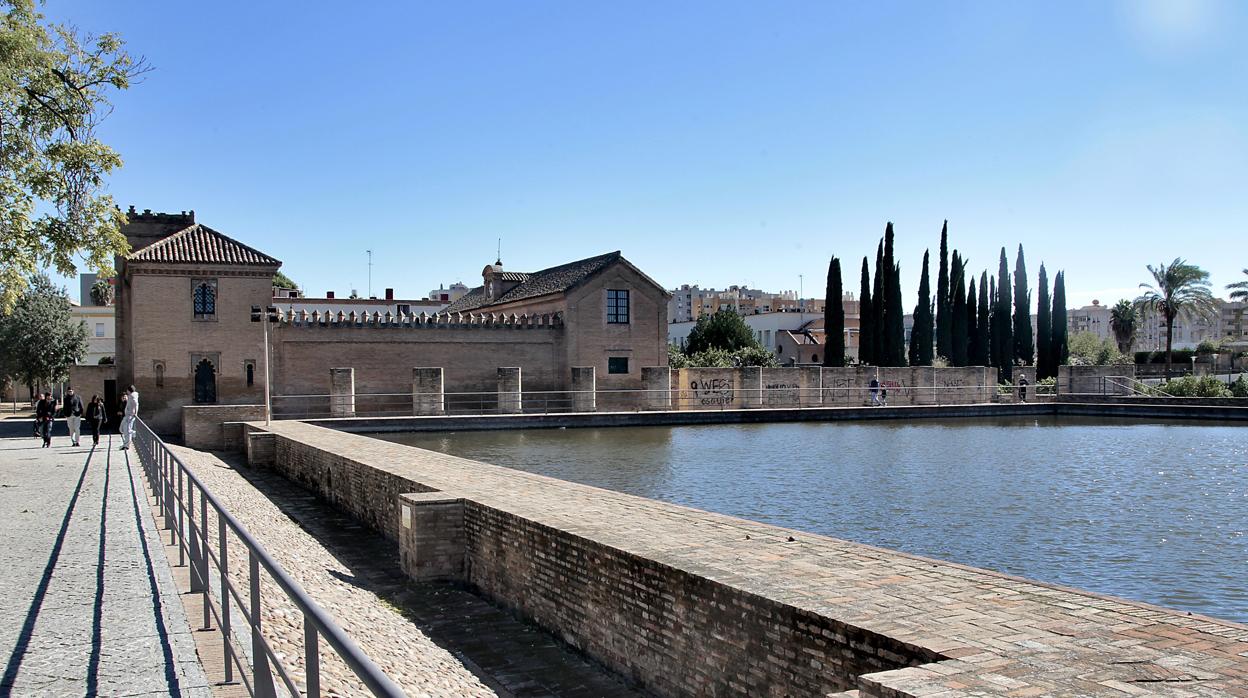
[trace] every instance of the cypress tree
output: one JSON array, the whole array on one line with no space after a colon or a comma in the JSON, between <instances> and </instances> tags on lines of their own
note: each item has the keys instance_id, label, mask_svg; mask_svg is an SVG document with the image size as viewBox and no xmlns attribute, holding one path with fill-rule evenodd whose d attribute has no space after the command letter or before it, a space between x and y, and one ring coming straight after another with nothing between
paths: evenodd
<instances>
[{"instance_id":1,"label":"cypress tree","mask_svg":"<svg viewBox=\"0 0 1248 698\"><path fill-rule=\"evenodd\" d=\"M913 365L932 366L933 350L933 330L932 304L930 296L929 263L929 252L925 250L922 266L917 303L914 313L914 322L909 349L909 363Z\"/></svg>"},{"instance_id":2,"label":"cypress tree","mask_svg":"<svg viewBox=\"0 0 1248 698\"><path fill-rule=\"evenodd\" d=\"M859 304L859 350L858 355L859 363L866 364L874 364L874 357L871 351L873 344L873 326L874 312L871 291L871 283L868 259L865 255L862 262Z\"/></svg>"},{"instance_id":3,"label":"cypress tree","mask_svg":"<svg viewBox=\"0 0 1248 698\"><path fill-rule=\"evenodd\" d=\"M888 221L885 231L883 265L885 271L884 284L884 322L883 326L886 363L881 365L896 366L906 366L906 347L904 333L904 311L900 285L900 266L895 257L895 241L893 225Z\"/></svg>"},{"instance_id":4,"label":"cypress tree","mask_svg":"<svg viewBox=\"0 0 1248 698\"><path fill-rule=\"evenodd\" d=\"M971 274L967 291L966 304L968 345L967 352L967 366L982 365L978 352L978 345L976 341L978 330L978 321L977 298L976 281Z\"/></svg>"},{"instance_id":5,"label":"cypress tree","mask_svg":"<svg viewBox=\"0 0 1248 698\"><path fill-rule=\"evenodd\" d=\"M1053 298L1052 327L1052 346L1050 358L1053 376L1057 376L1057 366L1067 364L1069 355L1067 342L1068 338L1068 330L1064 271L1059 271L1056 276Z\"/></svg>"},{"instance_id":6,"label":"cypress tree","mask_svg":"<svg viewBox=\"0 0 1248 698\"><path fill-rule=\"evenodd\" d=\"M939 267L936 294L936 354L946 359L950 359L951 331L950 319L951 301L949 278L947 238L947 219L942 226L939 255Z\"/></svg>"},{"instance_id":7,"label":"cypress tree","mask_svg":"<svg viewBox=\"0 0 1248 698\"><path fill-rule=\"evenodd\" d=\"M1018 250L1015 269L1014 288L1014 300L1013 355L1016 362L1022 365L1030 365L1034 364L1035 356L1030 311L1030 294L1028 286L1023 247L1020 243Z\"/></svg>"},{"instance_id":8,"label":"cypress tree","mask_svg":"<svg viewBox=\"0 0 1248 698\"><path fill-rule=\"evenodd\" d=\"M976 347L976 355L980 363L975 365L986 366L990 365L990 325L991 311L989 299L989 281L986 271L981 272L978 294L978 314L975 339Z\"/></svg>"},{"instance_id":9,"label":"cypress tree","mask_svg":"<svg viewBox=\"0 0 1248 698\"><path fill-rule=\"evenodd\" d=\"M883 255L883 241L881 240L877 247L877 252L874 271L873 289L872 354L873 360L876 365L884 366L888 365L888 354L885 344L886 331L884 321L884 315L887 299L884 288Z\"/></svg>"},{"instance_id":10,"label":"cypress tree","mask_svg":"<svg viewBox=\"0 0 1248 698\"><path fill-rule=\"evenodd\" d=\"M845 347L844 332L845 324L844 309L841 300L843 292L840 260L833 255L829 264L825 297L824 329L825 328L824 366L835 367L845 366Z\"/></svg>"},{"instance_id":11,"label":"cypress tree","mask_svg":"<svg viewBox=\"0 0 1248 698\"><path fill-rule=\"evenodd\" d=\"M950 276L950 281L953 292L953 298L951 306L951 352L950 363L954 366L967 366L967 334L966 291L964 263L959 254L955 251L953 255Z\"/></svg>"},{"instance_id":12,"label":"cypress tree","mask_svg":"<svg viewBox=\"0 0 1248 698\"><path fill-rule=\"evenodd\" d=\"M1011 310L1011 285L1005 248L1001 247L997 292L998 296L996 303L995 312L1001 316L996 325L1000 336L998 346L999 350L997 367L999 371L999 382L1012 381L1013 349Z\"/></svg>"},{"instance_id":13,"label":"cypress tree","mask_svg":"<svg viewBox=\"0 0 1248 698\"><path fill-rule=\"evenodd\" d=\"M1046 269L1043 262L1040 267L1038 283L1039 291L1037 313L1037 335L1035 339L1037 354L1036 362L1037 368L1037 378L1045 378L1053 376L1051 356L1052 350L1052 309Z\"/></svg>"}]
</instances>

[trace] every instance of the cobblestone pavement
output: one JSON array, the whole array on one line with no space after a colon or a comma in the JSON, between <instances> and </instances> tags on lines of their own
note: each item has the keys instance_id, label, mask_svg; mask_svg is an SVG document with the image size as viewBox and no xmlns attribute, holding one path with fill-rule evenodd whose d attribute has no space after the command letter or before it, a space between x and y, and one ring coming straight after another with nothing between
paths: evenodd
<instances>
[{"instance_id":1,"label":"cobblestone pavement","mask_svg":"<svg viewBox=\"0 0 1248 698\"><path fill-rule=\"evenodd\" d=\"M471 593L448 585L416 584L402 574L393 544L317 500L315 496L277 475L243 466L239 457L171 447L215 495L254 535L315 600L322 605L392 679L413 696L617 696L636 695L614 677L573 653L541 630L523 623ZM303 681L301 620L279 589L266 584L263 588L265 637L286 656L296 680ZM322 652L322 686L345 695L359 695L363 689L337 657L327 650ZM239 572L235 583L244 584L247 578Z\"/></svg>"},{"instance_id":2,"label":"cobblestone pavement","mask_svg":"<svg viewBox=\"0 0 1248 698\"><path fill-rule=\"evenodd\" d=\"M111 696L210 696L208 683L198 661L190 629L144 498L138 463L114 448L71 447L62 432L49 450L32 437L0 439L0 609L0 656L4 661L0 696Z\"/></svg>"}]
</instances>

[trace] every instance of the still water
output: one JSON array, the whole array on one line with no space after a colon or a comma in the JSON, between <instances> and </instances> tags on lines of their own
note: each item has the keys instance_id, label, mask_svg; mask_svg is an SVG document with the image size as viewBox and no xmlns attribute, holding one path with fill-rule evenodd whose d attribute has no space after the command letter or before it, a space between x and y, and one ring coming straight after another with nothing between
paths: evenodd
<instances>
[{"instance_id":1,"label":"still water","mask_svg":"<svg viewBox=\"0 0 1248 698\"><path fill-rule=\"evenodd\" d=\"M911 422L830 423L645 427L385 435L389 440L568 480L793 528L1248 623L1248 427L1205 422L1157 423L1044 417Z\"/></svg>"}]
</instances>

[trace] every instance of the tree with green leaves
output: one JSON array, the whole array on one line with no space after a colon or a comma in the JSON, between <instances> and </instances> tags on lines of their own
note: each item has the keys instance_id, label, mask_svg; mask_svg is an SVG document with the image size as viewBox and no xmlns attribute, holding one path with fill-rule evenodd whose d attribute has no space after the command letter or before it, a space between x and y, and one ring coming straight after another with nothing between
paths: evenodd
<instances>
[{"instance_id":1,"label":"tree with green leaves","mask_svg":"<svg viewBox=\"0 0 1248 698\"><path fill-rule=\"evenodd\" d=\"M967 366L967 340L966 289L964 261L955 249L952 258L950 280L953 296L951 308L951 346L952 356L948 357L952 366Z\"/></svg>"},{"instance_id":2,"label":"tree with green leaves","mask_svg":"<svg viewBox=\"0 0 1248 698\"><path fill-rule=\"evenodd\" d=\"M939 255L939 265L936 295L936 354L946 359L950 359L951 349L951 299L949 279L947 235L947 219L942 226Z\"/></svg>"},{"instance_id":3,"label":"tree with green leaves","mask_svg":"<svg viewBox=\"0 0 1248 698\"><path fill-rule=\"evenodd\" d=\"M1037 380L1057 376L1051 359L1052 341L1052 311L1047 272L1042 262L1039 271L1038 286L1039 292L1037 309L1036 350Z\"/></svg>"},{"instance_id":4,"label":"tree with green leaves","mask_svg":"<svg viewBox=\"0 0 1248 698\"><path fill-rule=\"evenodd\" d=\"M976 281L972 273L967 291L966 305L967 323L967 366L983 365L977 352L978 346L975 340L978 333L978 317Z\"/></svg>"},{"instance_id":5,"label":"tree with green leaves","mask_svg":"<svg viewBox=\"0 0 1248 698\"><path fill-rule=\"evenodd\" d=\"M904 366L906 362L906 348L904 336L904 311L900 285L900 267L895 258L894 245L894 231L892 223L888 222L885 229L883 259L884 281L884 303L883 326L884 339L883 343L885 360L879 363L888 366Z\"/></svg>"},{"instance_id":6,"label":"tree with green leaves","mask_svg":"<svg viewBox=\"0 0 1248 698\"><path fill-rule=\"evenodd\" d=\"M974 339L976 347L975 351L976 361L975 365L986 366L990 365L990 332L991 310L989 299L989 280L985 269L981 274L978 291L976 333Z\"/></svg>"},{"instance_id":7,"label":"tree with green leaves","mask_svg":"<svg viewBox=\"0 0 1248 698\"><path fill-rule=\"evenodd\" d=\"M1064 271L1059 271L1056 275L1054 286L1052 320L1052 347L1050 357L1053 376L1057 376L1057 367L1066 364L1069 358L1068 335L1068 322L1064 276Z\"/></svg>"},{"instance_id":8,"label":"tree with green leaves","mask_svg":"<svg viewBox=\"0 0 1248 698\"><path fill-rule=\"evenodd\" d=\"M1225 288L1231 292L1229 295L1230 300L1238 302L1248 302L1248 279L1229 284ZM1248 278L1248 267L1241 271Z\"/></svg>"},{"instance_id":9,"label":"tree with green leaves","mask_svg":"<svg viewBox=\"0 0 1248 698\"><path fill-rule=\"evenodd\" d=\"M115 289L112 283L107 279L97 279L88 290L93 303L98 306L111 306L115 299Z\"/></svg>"},{"instance_id":10,"label":"tree with green leaves","mask_svg":"<svg viewBox=\"0 0 1248 698\"><path fill-rule=\"evenodd\" d=\"M1120 353L1126 354L1131 352L1134 342L1138 315L1134 303L1125 299L1120 299L1110 311L1110 326Z\"/></svg>"},{"instance_id":11,"label":"tree with green leaves","mask_svg":"<svg viewBox=\"0 0 1248 698\"><path fill-rule=\"evenodd\" d=\"M755 334L738 313L731 309L722 308L713 314L703 315L698 319L686 340L684 349L686 354L690 355L709 350L718 349L731 352L743 348L755 348L759 347Z\"/></svg>"},{"instance_id":12,"label":"tree with green leaves","mask_svg":"<svg viewBox=\"0 0 1248 698\"><path fill-rule=\"evenodd\" d=\"M862 263L859 304L859 350L858 355L859 363L866 364L875 364L875 359L872 350L874 343L873 337L874 333L874 313L871 282L868 257L864 256Z\"/></svg>"},{"instance_id":13,"label":"tree with green leaves","mask_svg":"<svg viewBox=\"0 0 1248 698\"><path fill-rule=\"evenodd\" d=\"M826 286L824 319L825 341L823 366L840 367L845 365L845 319L843 303L841 301L843 294L842 274L840 260L834 256L830 260Z\"/></svg>"},{"instance_id":14,"label":"tree with green leaves","mask_svg":"<svg viewBox=\"0 0 1248 698\"><path fill-rule=\"evenodd\" d=\"M1034 347L1030 313L1030 294L1028 286L1023 247L1020 243L1016 260L1014 283L1014 304L1013 344L1012 353L1014 362L1020 365L1031 365L1034 361Z\"/></svg>"},{"instance_id":15,"label":"tree with green leaves","mask_svg":"<svg viewBox=\"0 0 1248 698\"><path fill-rule=\"evenodd\" d=\"M85 357L87 350L87 330L85 324L72 318L70 301L64 288L57 288L45 275L36 275L24 284L26 289L15 303L12 312L0 321L0 353L6 356L6 370L33 390L66 379L70 367Z\"/></svg>"},{"instance_id":16,"label":"tree with green leaves","mask_svg":"<svg viewBox=\"0 0 1248 698\"><path fill-rule=\"evenodd\" d=\"M999 381L1004 382L1012 382L1012 368L1014 364L1011 309L1011 284L1005 248L1001 247L997 287L998 296L994 310L994 316L1000 316L994 326L999 336L993 343L996 350L996 363Z\"/></svg>"},{"instance_id":17,"label":"tree with green leaves","mask_svg":"<svg viewBox=\"0 0 1248 698\"><path fill-rule=\"evenodd\" d=\"M1187 317L1208 316L1214 312L1215 304L1210 288L1209 273L1177 257L1171 264L1160 264L1156 267L1149 265L1147 269L1153 277L1153 284L1143 283L1139 286L1146 291L1134 301L1136 306L1144 310L1159 313L1166 323L1167 376L1172 369L1174 320L1181 314Z\"/></svg>"},{"instance_id":18,"label":"tree with green leaves","mask_svg":"<svg viewBox=\"0 0 1248 698\"><path fill-rule=\"evenodd\" d=\"M875 275L873 285L873 308L874 316L872 321L873 335L872 355L875 364L883 366L888 365L888 353L885 345L887 333L884 314L888 302L884 284L885 274L883 264L883 240L881 239L877 247L877 252L874 270Z\"/></svg>"},{"instance_id":19,"label":"tree with green leaves","mask_svg":"<svg viewBox=\"0 0 1248 698\"><path fill-rule=\"evenodd\" d=\"M285 274L278 270L274 275L272 280L272 284L275 288L293 290L299 290L299 286Z\"/></svg>"},{"instance_id":20,"label":"tree with green leaves","mask_svg":"<svg viewBox=\"0 0 1248 698\"><path fill-rule=\"evenodd\" d=\"M111 94L128 88L148 69L144 59L129 56L118 34L84 35L71 26L50 23L37 10L35 0L0 0L0 75L0 311L11 309L37 269L50 266L67 277L77 274L76 256L104 276L111 276L113 256L129 250L120 228L125 218L104 188L105 177L122 164L120 156L97 137L100 124L112 112Z\"/></svg>"},{"instance_id":21,"label":"tree with green leaves","mask_svg":"<svg viewBox=\"0 0 1248 698\"><path fill-rule=\"evenodd\" d=\"M909 348L909 364L919 366L931 366L933 361L933 335L934 327L933 323L929 273L929 251L925 250L923 258L917 303L914 312L914 321Z\"/></svg>"}]
</instances>

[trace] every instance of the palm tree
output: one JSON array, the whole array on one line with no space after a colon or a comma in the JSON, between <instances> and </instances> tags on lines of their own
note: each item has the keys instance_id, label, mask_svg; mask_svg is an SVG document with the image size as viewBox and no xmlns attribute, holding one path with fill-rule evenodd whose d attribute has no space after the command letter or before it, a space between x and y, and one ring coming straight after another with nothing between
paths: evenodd
<instances>
[{"instance_id":1,"label":"palm tree","mask_svg":"<svg viewBox=\"0 0 1248 698\"><path fill-rule=\"evenodd\" d=\"M1226 288L1232 292L1228 295L1232 301L1237 301L1248 302L1248 280L1244 280L1236 283L1228 284ZM1241 270L1245 276L1248 276L1248 268Z\"/></svg>"},{"instance_id":2,"label":"palm tree","mask_svg":"<svg viewBox=\"0 0 1248 698\"><path fill-rule=\"evenodd\" d=\"M1146 266L1153 278L1154 284L1142 283L1139 287L1147 290L1134 302L1137 309L1160 313L1166 323L1167 376L1171 373L1173 354L1172 344L1175 319L1179 316L1210 315L1215 309L1215 302L1210 290L1209 273L1194 265L1188 264L1183 259L1177 258L1169 264L1159 264L1155 269L1152 265Z\"/></svg>"},{"instance_id":3,"label":"palm tree","mask_svg":"<svg viewBox=\"0 0 1248 698\"><path fill-rule=\"evenodd\" d=\"M1119 351L1124 354L1128 354L1134 342L1137 319L1136 307L1128 300L1120 299L1111 311L1110 322Z\"/></svg>"}]
</instances>

